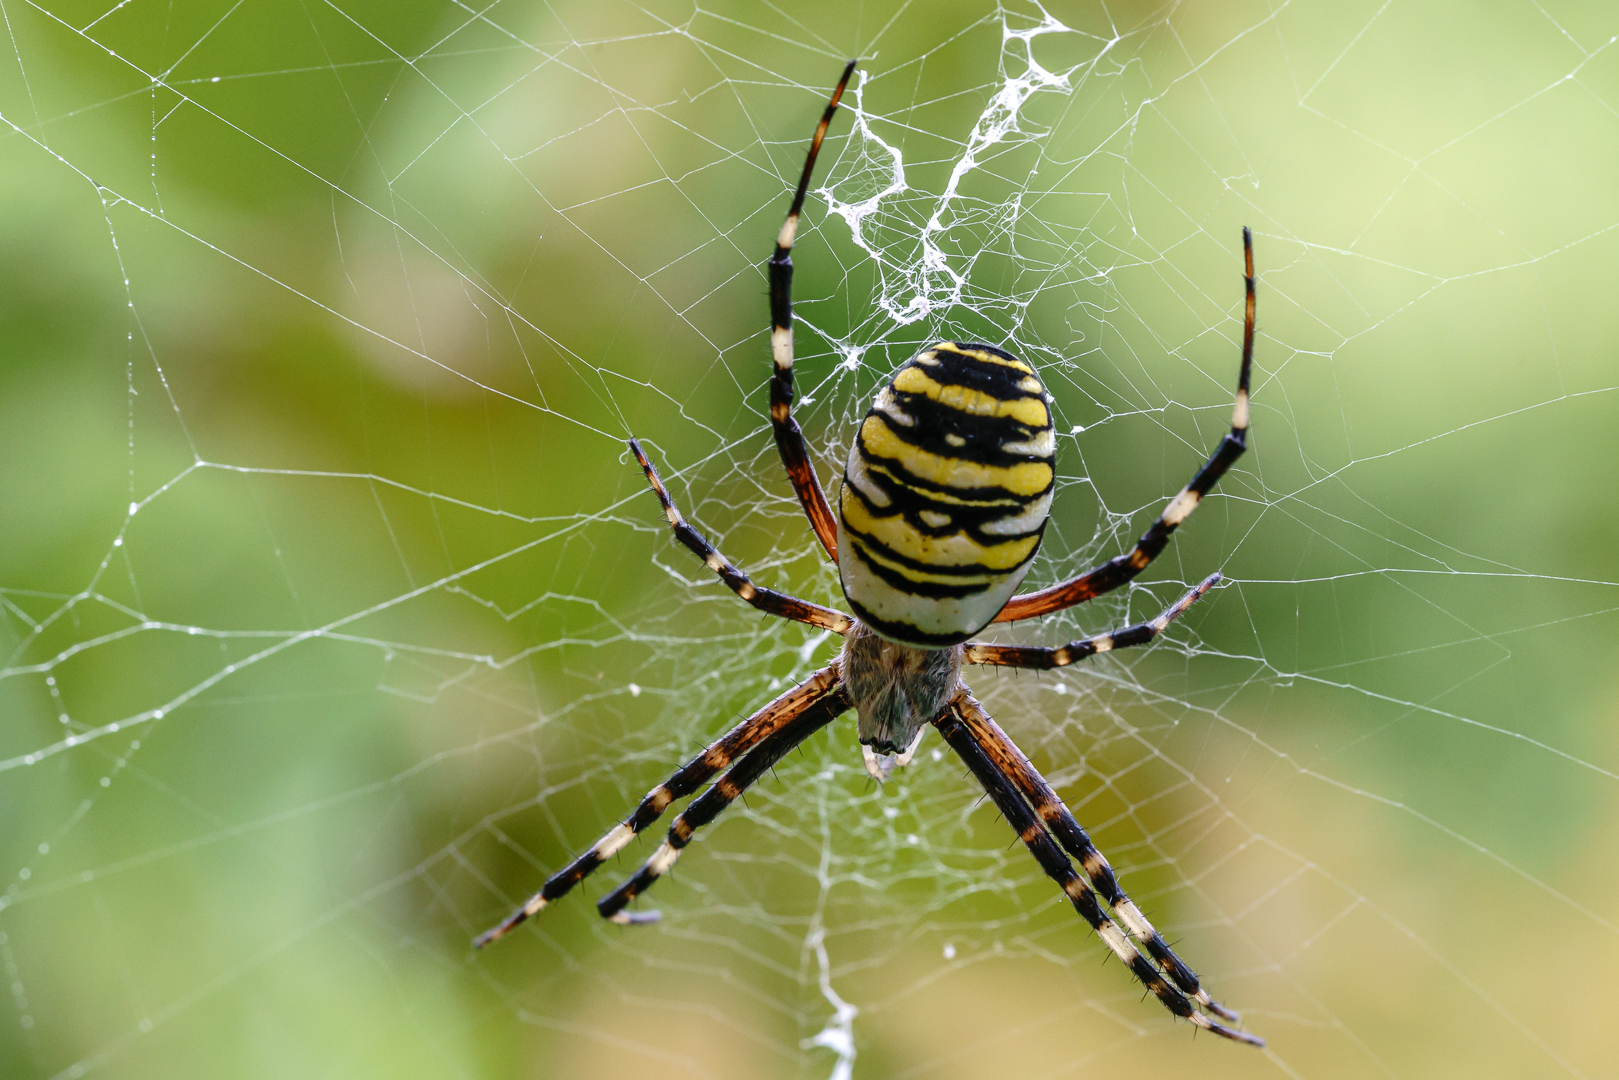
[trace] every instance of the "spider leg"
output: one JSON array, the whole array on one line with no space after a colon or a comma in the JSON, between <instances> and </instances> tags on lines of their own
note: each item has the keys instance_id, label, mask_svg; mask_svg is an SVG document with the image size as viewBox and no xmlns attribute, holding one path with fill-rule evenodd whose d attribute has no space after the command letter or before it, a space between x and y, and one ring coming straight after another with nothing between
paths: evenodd
<instances>
[{"instance_id":1,"label":"spider leg","mask_svg":"<svg viewBox=\"0 0 1619 1080\"><path fill-rule=\"evenodd\" d=\"M934 722L944 739L965 763L1048 876L1058 883L1072 904L1113 953L1171 1013L1223 1037L1256 1046L1265 1045L1259 1037L1224 1026L1199 1012L1182 992L1165 980L1153 963L1143 956L1125 933L1104 912L1093 889L1075 872L1071 863L1037 815L1023 799L1011 778L1016 768L976 740L963 718L963 712L983 710L965 689Z\"/></svg>"},{"instance_id":2,"label":"spider leg","mask_svg":"<svg viewBox=\"0 0 1619 1080\"><path fill-rule=\"evenodd\" d=\"M849 61L815 131L791 207L778 236L774 252L767 262L772 320L773 373L770 386L770 413L777 447L790 480L812 528L832 563L837 563L836 520L817 478L800 428L790 413L794 397L791 283L793 268L790 254L808 187L821 144L857 61Z\"/></svg>"},{"instance_id":3,"label":"spider leg","mask_svg":"<svg viewBox=\"0 0 1619 1080\"><path fill-rule=\"evenodd\" d=\"M853 620L841 612L788 595L757 586L682 518L653 466L636 439L632 438L629 445L659 500L678 541L704 561L740 598L762 612L786 619L806 623L844 635L853 624Z\"/></svg>"},{"instance_id":4,"label":"spider leg","mask_svg":"<svg viewBox=\"0 0 1619 1080\"><path fill-rule=\"evenodd\" d=\"M1013 597L996 617L995 622L1014 621L1056 612L1116 589L1138 575L1163 551L1170 537L1245 450L1249 419L1249 395L1255 324L1255 281L1250 230L1243 228L1246 291L1243 350L1231 430L1213 454L1130 551L1069 580L1035 592Z\"/></svg>"},{"instance_id":5,"label":"spider leg","mask_svg":"<svg viewBox=\"0 0 1619 1080\"><path fill-rule=\"evenodd\" d=\"M737 798L795 747L850 707L849 700L841 691L824 695L793 716L754 747L718 781L690 803L672 823L666 840L634 875L596 903L601 916L621 925L656 921L657 913L630 914L622 910L671 868L697 829L710 823Z\"/></svg>"},{"instance_id":6,"label":"spider leg","mask_svg":"<svg viewBox=\"0 0 1619 1080\"><path fill-rule=\"evenodd\" d=\"M964 647L963 660L969 664L982 664L1034 669L1048 669L1062 667L1094 655L1122 648L1146 644L1166 629L1168 625L1221 580L1222 574L1215 572L1191 589L1176 602L1154 619L1115 631L1072 642L1056 648L994 645L985 643L968 642Z\"/></svg>"},{"instance_id":7,"label":"spider leg","mask_svg":"<svg viewBox=\"0 0 1619 1080\"><path fill-rule=\"evenodd\" d=\"M968 697L957 702L958 712L971 738L986 756L997 762L1068 854L1078 861L1095 888L1133 938L1140 943L1181 991L1200 1007L1229 1022L1240 1023L1240 1015L1211 999L1193 971L1178 957L1119 885L1113 869L1063 802L1017 746L975 699Z\"/></svg>"},{"instance_id":8,"label":"spider leg","mask_svg":"<svg viewBox=\"0 0 1619 1080\"><path fill-rule=\"evenodd\" d=\"M692 793L748 751L779 732L818 703L839 691L842 677L840 663L836 661L777 698L725 734L646 795L633 813L567 866L547 880L543 888L500 924L478 936L473 943L478 949L502 937L555 900L566 894L660 817L669 804Z\"/></svg>"}]
</instances>

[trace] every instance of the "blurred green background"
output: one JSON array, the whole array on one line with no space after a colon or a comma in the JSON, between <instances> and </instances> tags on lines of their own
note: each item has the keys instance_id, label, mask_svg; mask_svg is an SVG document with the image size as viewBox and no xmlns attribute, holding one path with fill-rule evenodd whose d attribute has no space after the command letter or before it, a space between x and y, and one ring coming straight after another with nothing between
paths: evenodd
<instances>
[{"instance_id":1,"label":"blurred green background","mask_svg":"<svg viewBox=\"0 0 1619 1080\"><path fill-rule=\"evenodd\" d=\"M366 3L95 2L8 6L0 88L0 772L0 1076L444 1077L1071 1076L1170 1069L1202 1076L1617 1076L1619 758L1616 263L1619 252L1619 13L1587 4L862 4ZM1229 578L1158 646L1056 677L972 672L974 686L1060 789L1176 947L1271 1046L1260 1053L1197 1037L1139 994L934 742L896 782L873 788L847 722L813 739L698 843L644 905L665 911L657 928L604 926L589 903L652 850L648 841L494 950L468 946L689 753L834 653L826 636L759 621L670 542L622 440L633 431L651 446L683 508L759 581L834 604L839 590L790 500L765 422L766 310L761 267L824 97L847 55L864 69L828 144L799 251L801 415L830 482L873 387L924 340L958 334L1005 343L1041 366L1059 408L1062 492L1033 581L1051 582L1127 545L1216 443L1227 421L1240 332L1239 228L1252 225L1261 279L1253 451L1135 589L1002 639L1052 643L1145 615L1216 567Z\"/></svg>"}]
</instances>

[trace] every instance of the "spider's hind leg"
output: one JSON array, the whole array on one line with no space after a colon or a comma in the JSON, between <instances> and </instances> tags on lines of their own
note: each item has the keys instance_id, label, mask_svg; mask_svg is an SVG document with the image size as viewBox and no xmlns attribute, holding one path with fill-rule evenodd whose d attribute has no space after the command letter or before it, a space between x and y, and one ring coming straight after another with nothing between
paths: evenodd
<instances>
[{"instance_id":1,"label":"spider's hind leg","mask_svg":"<svg viewBox=\"0 0 1619 1080\"><path fill-rule=\"evenodd\" d=\"M1250 386L1255 332L1256 288L1251 231L1243 227L1245 282L1244 332L1238 383L1230 430L1209 458L1129 551L1067 581L1030 593L1014 596L996 617L995 622L1007 622L1030 618L1059 611L1119 588L1137 576L1166 548L1172 534L1185 521L1236 460L1246 451L1250 416Z\"/></svg>"},{"instance_id":2,"label":"spider's hind leg","mask_svg":"<svg viewBox=\"0 0 1619 1080\"><path fill-rule=\"evenodd\" d=\"M770 387L770 414L776 443L786 472L815 535L833 563L837 563L837 525L829 503L815 473L801 429L792 417L793 385L793 345L791 285L793 266L790 255L811 176L825 135L857 62L852 59L846 66L815 131L791 205L767 265L772 323L773 372Z\"/></svg>"}]
</instances>

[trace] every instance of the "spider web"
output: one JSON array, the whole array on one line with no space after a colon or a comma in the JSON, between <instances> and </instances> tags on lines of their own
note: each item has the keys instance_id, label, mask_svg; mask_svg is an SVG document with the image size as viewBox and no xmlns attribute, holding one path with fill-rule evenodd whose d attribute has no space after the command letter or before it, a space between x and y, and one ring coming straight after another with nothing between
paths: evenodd
<instances>
[{"instance_id":1,"label":"spider web","mask_svg":"<svg viewBox=\"0 0 1619 1080\"><path fill-rule=\"evenodd\" d=\"M1608 975L1619 956L1615 643L1615 311L1607 293L1619 242L1619 18L1574 4L818 5L811 18L771 4L7 3L1 101L6 357L0 376L0 951L12 1004L0 1012L0 1070L7 1076L1058 1076L1171 1069L1209 1076L1602 1076L1619 1056ZM1215 445L1228 422L1241 330L1240 226L1253 226L1260 284L1252 450L1136 585L996 639L1049 645L1151 615L1214 568L1227 580L1156 643L1049 676L970 670L971 685L1062 793L1160 929L1270 1046L1260 1054L1191 1035L1149 1000L1086 930L935 737L884 787L868 781L848 721L812 738L701 837L640 907L664 912L656 927L604 925L588 902L650 854L655 833L495 949L468 946L687 756L835 653L828 634L759 619L673 544L622 440L644 440L686 514L757 581L835 606L841 597L780 472L764 411L768 357L762 264L830 84L847 55L864 60L827 144L797 251L799 417L830 483L873 389L922 343L945 336L994 341L1037 363L1057 399L1060 495L1030 583L1049 584L1126 548Z\"/></svg>"}]
</instances>

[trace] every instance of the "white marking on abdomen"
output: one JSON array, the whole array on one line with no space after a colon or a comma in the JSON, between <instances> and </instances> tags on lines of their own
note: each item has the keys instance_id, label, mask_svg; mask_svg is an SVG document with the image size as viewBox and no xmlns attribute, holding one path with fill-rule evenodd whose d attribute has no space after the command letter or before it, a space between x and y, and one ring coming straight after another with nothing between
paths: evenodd
<instances>
[{"instance_id":1,"label":"white marking on abdomen","mask_svg":"<svg viewBox=\"0 0 1619 1080\"><path fill-rule=\"evenodd\" d=\"M856 449L848 461L847 475L849 482L874 505L881 508L891 505L891 498L875 484L867 473L863 457Z\"/></svg>"},{"instance_id":2,"label":"white marking on abdomen","mask_svg":"<svg viewBox=\"0 0 1619 1080\"><path fill-rule=\"evenodd\" d=\"M1047 429L1038 433L1028 442L1002 444L1001 450L1007 453L1047 458L1054 454L1055 444L1055 437L1053 429Z\"/></svg>"},{"instance_id":3,"label":"white marking on abdomen","mask_svg":"<svg viewBox=\"0 0 1619 1080\"><path fill-rule=\"evenodd\" d=\"M1020 535L1032 532L1048 516L1054 493L1054 489L1042 496L1020 513L1016 515L987 522L980 527L982 532L992 535Z\"/></svg>"},{"instance_id":4,"label":"white marking on abdomen","mask_svg":"<svg viewBox=\"0 0 1619 1080\"><path fill-rule=\"evenodd\" d=\"M915 425L915 419L899 407L896 399L890 388L885 386L878 393L874 401L874 409L884 414L902 426L911 427Z\"/></svg>"},{"instance_id":5,"label":"white marking on abdomen","mask_svg":"<svg viewBox=\"0 0 1619 1080\"><path fill-rule=\"evenodd\" d=\"M1003 577L986 575L982 581L983 591L957 598L933 599L914 595L898 589L876 575L847 530L840 514L838 525L839 572L845 593L879 619L914 628L927 635L957 635L960 640L989 624L1011 596L1031 565L1027 561ZM849 476L853 476L852 463L856 455L852 454Z\"/></svg>"}]
</instances>

